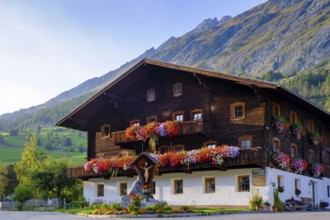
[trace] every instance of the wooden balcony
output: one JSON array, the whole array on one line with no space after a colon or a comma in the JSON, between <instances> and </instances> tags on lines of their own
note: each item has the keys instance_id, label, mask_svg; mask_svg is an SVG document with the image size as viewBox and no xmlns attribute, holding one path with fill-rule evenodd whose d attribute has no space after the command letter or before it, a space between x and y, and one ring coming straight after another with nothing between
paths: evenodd
<instances>
[{"instance_id":1,"label":"wooden balcony","mask_svg":"<svg viewBox=\"0 0 330 220\"><path fill-rule=\"evenodd\" d=\"M328 165L323 165L325 170L324 171L323 176L326 177L330 178L330 166Z\"/></svg>"},{"instance_id":2,"label":"wooden balcony","mask_svg":"<svg viewBox=\"0 0 330 220\"><path fill-rule=\"evenodd\" d=\"M175 172L189 172L201 170L224 170L236 168L247 167L263 167L265 164L265 150L241 150L239 156L233 159L225 159L222 166L214 166L210 164L201 164L191 165L188 170L186 166L171 167L169 166L159 168L159 174ZM104 175L95 173L92 171L85 171L83 167L68 168L68 177L80 178L85 179L96 177L110 178L109 174L108 176ZM135 170L127 170L119 172L119 176L131 176L136 175Z\"/></svg>"},{"instance_id":3,"label":"wooden balcony","mask_svg":"<svg viewBox=\"0 0 330 220\"><path fill-rule=\"evenodd\" d=\"M180 123L180 131L179 135L189 135L203 132L204 131L203 124L204 124L202 120L198 120L196 121L192 121L184 122ZM116 131L118 132L113 132L111 133L112 139L114 144L118 144L136 141L139 141L135 138L131 139L126 137L125 135L125 131Z\"/></svg>"}]
</instances>

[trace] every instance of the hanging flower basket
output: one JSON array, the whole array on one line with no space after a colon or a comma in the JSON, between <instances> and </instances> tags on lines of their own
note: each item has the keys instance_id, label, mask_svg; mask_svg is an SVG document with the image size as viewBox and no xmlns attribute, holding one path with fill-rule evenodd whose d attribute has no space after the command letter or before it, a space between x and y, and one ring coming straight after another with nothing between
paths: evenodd
<instances>
[{"instance_id":1,"label":"hanging flower basket","mask_svg":"<svg viewBox=\"0 0 330 220\"><path fill-rule=\"evenodd\" d=\"M291 126L292 133L296 138L300 140L305 134L305 132L301 123L299 122L295 123L294 122Z\"/></svg>"},{"instance_id":2,"label":"hanging flower basket","mask_svg":"<svg viewBox=\"0 0 330 220\"><path fill-rule=\"evenodd\" d=\"M319 143L319 139L320 137L318 132L316 131L309 131L308 133L308 137L312 144L314 145L318 145Z\"/></svg>"},{"instance_id":3,"label":"hanging flower basket","mask_svg":"<svg viewBox=\"0 0 330 220\"><path fill-rule=\"evenodd\" d=\"M281 132L285 130L288 126L288 122L284 117L280 116L273 118L272 126L273 126L276 131L280 133Z\"/></svg>"},{"instance_id":4,"label":"hanging flower basket","mask_svg":"<svg viewBox=\"0 0 330 220\"><path fill-rule=\"evenodd\" d=\"M311 168L310 169L313 175L313 177L320 177L321 175L322 173L323 175L324 169L324 168L322 164L313 164Z\"/></svg>"}]
</instances>

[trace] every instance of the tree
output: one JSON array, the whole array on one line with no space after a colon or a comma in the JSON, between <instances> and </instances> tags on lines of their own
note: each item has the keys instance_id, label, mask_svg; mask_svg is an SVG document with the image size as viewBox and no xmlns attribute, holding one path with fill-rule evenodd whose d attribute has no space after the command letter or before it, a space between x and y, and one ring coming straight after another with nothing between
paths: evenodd
<instances>
[{"instance_id":1,"label":"tree","mask_svg":"<svg viewBox=\"0 0 330 220\"><path fill-rule=\"evenodd\" d=\"M9 132L10 136L17 136L18 134L19 129L17 128L13 129L12 128Z\"/></svg>"},{"instance_id":2,"label":"tree","mask_svg":"<svg viewBox=\"0 0 330 220\"><path fill-rule=\"evenodd\" d=\"M72 145L72 142L70 137L67 137L64 142L64 146L67 146L68 147Z\"/></svg>"},{"instance_id":3,"label":"tree","mask_svg":"<svg viewBox=\"0 0 330 220\"><path fill-rule=\"evenodd\" d=\"M36 135L32 135L29 142L27 142L26 141L24 150L22 154L21 161L17 162L14 167L15 172L17 173L17 177L20 183L24 185L28 185L31 180L31 178L29 174L33 171L37 170L41 165L43 161L50 157L46 154L40 151L39 147L37 145L38 139Z\"/></svg>"},{"instance_id":4,"label":"tree","mask_svg":"<svg viewBox=\"0 0 330 220\"><path fill-rule=\"evenodd\" d=\"M55 193L57 197L62 200L67 192L71 190L67 190L72 187L77 183L77 179L69 178L67 175L68 164L67 160L61 159L51 159L44 162L42 166L37 170L31 173L32 184L34 188L38 189L40 191L45 191L49 196L51 193Z\"/></svg>"},{"instance_id":5,"label":"tree","mask_svg":"<svg viewBox=\"0 0 330 220\"><path fill-rule=\"evenodd\" d=\"M7 169L1 165L1 162L0 165L0 195L5 195L5 191L8 184L7 171Z\"/></svg>"},{"instance_id":6,"label":"tree","mask_svg":"<svg viewBox=\"0 0 330 220\"><path fill-rule=\"evenodd\" d=\"M7 186L5 190L5 195L13 195L15 191L15 189L18 184L17 176L14 170L14 166L13 165L9 165L7 168L7 174L8 182Z\"/></svg>"},{"instance_id":7,"label":"tree","mask_svg":"<svg viewBox=\"0 0 330 220\"><path fill-rule=\"evenodd\" d=\"M0 143L4 143L4 139L2 134L0 132Z\"/></svg>"}]
</instances>

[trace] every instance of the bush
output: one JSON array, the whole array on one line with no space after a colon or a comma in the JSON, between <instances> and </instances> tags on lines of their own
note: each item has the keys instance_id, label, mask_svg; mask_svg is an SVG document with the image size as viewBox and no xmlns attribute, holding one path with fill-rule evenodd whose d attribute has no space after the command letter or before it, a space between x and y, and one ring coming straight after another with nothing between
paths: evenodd
<instances>
[{"instance_id":1,"label":"bush","mask_svg":"<svg viewBox=\"0 0 330 220\"><path fill-rule=\"evenodd\" d=\"M278 189L275 188L273 192L274 200L274 207L275 207L279 210L277 211L283 212L284 210L283 202L280 200L279 195Z\"/></svg>"},{"instance_id":2,"label":"bush","mask_svg":"<svg viewBox=\"0 0 330 220\"><path fill-rule=\"evenodd\" d=\"M263 203L263 199L261 195L259 195L259 189L252 189L252 196L250 200L249 199L249 204L250 208L257 210L262 207Z\"/></svg>"},{"instance_id":3,"label":"bush","mask_svg":"<svg viewBox=\"0 0 330 220\"><path fill-rule=\"evenodd\" d=\"M15 198L14 196L15 201L18 201L22 203L23 202L29 199L33 198L33 194L32 190L28 187L23 185L20 185L16 187L15 192Z\"/></svg>"},{"instance_id":4,"label":"bush","mask_svg":"<svg viewBox=\"0 0 330 220\"><path fill-rule=\"evenodd\" d=\"M119 203L114 203L110 204L109 208L115 211L117 211L121 210L121 204Z\"/></svg>"}]
</instances>

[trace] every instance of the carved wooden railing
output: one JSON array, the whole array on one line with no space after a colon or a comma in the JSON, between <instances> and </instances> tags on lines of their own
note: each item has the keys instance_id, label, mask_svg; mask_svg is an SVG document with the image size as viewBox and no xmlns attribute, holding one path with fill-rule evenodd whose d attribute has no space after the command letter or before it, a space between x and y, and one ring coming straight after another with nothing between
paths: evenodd
<instances>
[{"instance_id":1,"label":"carved wooden railing","mask_svg":"<svg viewBox=\"0 0 330 220\"><path fill-rule=\"evenodd\" d=\"M180 123L180 131L179 135L187 135L199 133L203 132L203 121L201 120L195 120L197 121L192 121L184 122ZM125 135L125 131L118 131L116 132L112 132L111 135L114 145L115 144L125 143L130 142L137 141L137 139L135 138L127 138Z\"/></svg>"},{"instance_id":2,"label":"carved wooden railing","mask_svg":"<svg viewBox=\"0 0 330 220\"><path fill-rule=\"evenodd\" d=\"M239 156L233 159L225 159L223 165L219 167L214 166L210 164L201 164L191 165L188 170L184 165L176 167L172 167L168 166L159 168L159 173L178 172L183 172L200 170L211 169L216 169L225 170L231 168L246 166L256 167L257 166L263 166L265 163L265 150L241 150ZM105 177L105 175L95 173L92 171L85 171L83 167L68 168L68 176L71 177L82 178ZM135 171L131 170L127 170L120 175L125 175L130 176L135 175Z\"/></svg>"}]
</instances>

